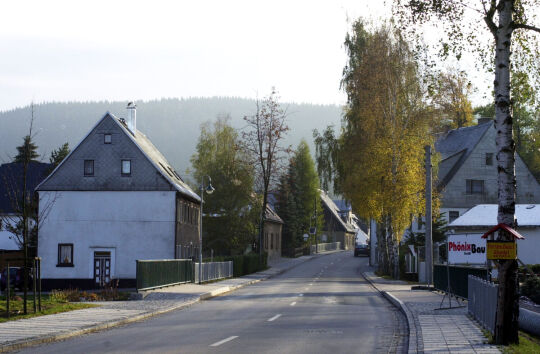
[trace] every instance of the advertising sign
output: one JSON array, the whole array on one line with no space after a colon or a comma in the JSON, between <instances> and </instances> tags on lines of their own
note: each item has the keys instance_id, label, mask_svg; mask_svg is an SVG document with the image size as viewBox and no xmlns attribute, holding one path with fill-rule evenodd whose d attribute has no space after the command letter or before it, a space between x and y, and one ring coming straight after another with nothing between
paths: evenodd
<instances>
[{"instance_id":1,"label":"advertising sign","mask_svg":"<svg viewBox=\"0 0 540 354\"><path fill-rule=\"evenodd\" d=\"M517 254L516 245L516 241L493 241L487 240L487 259L494 260L503 260L516 259Z\"/></svg>"},{"instance_id":2,"label":"advertising sign","mask_svg":"<svg viewBox=\"0 0 540 354\"><path fill-rule=\"evenodd\" d=\"M482 264L486 263L486 240L481 238L482 234L454 234L448 236L448 256L449 264Z\"/></svg>"}]
</instances>

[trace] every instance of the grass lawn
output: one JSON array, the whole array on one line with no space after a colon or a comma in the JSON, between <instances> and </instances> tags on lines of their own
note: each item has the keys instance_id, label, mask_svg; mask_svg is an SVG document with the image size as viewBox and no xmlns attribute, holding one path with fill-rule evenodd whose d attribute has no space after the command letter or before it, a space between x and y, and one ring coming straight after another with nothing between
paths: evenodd
<instances>
[{"instance_id":1,"label":"grass lawn","mask_svg":"<svg viewBox=\"0 0 540 354\"><path fill-rule=\"evenodd\" d=\"M13 299L10 300L10 319L7 318L6 307L6 296L0 296L0 322L4 322L14 320L58 313L86 308L95 307L96 305L81 303L73 303L65 301L60 301L56 299L52 299L47 295L42 295L42 312L33 313L33 297L29 296L27 303L27 315L23 315L23 301L19 300L17 301Z\"/></svg>"},{"instance_id":2,"label":"grass lawn","mask_svg":"<svg viewBox=\"0 0 540 354\"><path fill-rule=\"evenodd\" d=\"M519 345L512 345L505 347L501 347L504 354L533 354L540 353L540 338L531 335L520 331L519 334Z\"/></svg>"}]
</instances>

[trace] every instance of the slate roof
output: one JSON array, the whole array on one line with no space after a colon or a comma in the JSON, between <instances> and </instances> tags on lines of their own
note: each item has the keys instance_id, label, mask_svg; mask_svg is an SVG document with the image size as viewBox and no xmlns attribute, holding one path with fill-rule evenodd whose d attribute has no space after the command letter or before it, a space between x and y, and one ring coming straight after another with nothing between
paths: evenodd
<instances>
[{"instance_id":1,"label":"slate roof","mask_svg":"<svg viewBox=\"0 0 540 354\"><path fill-rule=\"evenodd\" d=\"M10 214L15 212L13 202L14 195L18 195L21 199L23 188L23 177L22 179L24 168L23 163L12 162L0 166L0 214ZM27 173L27 192L31 196L36 187L47 175L51 168L51 164L33 161L29 163Z\"/></svg>"},{"instance_id":2,"label":"slate roof","mask_svg":"<svg viewBox=\"0 0 540 354\"><path fill-rule=\"evenodd\" d=\"M498 224L497 220L498 208L498 204L481 204L472 208L448 225L450 227L480 227L488 229ZM540 204L516 204L515 209L515 214L518 227L540 227Z\"/></svg>"},{"instance_id":3,"label":"slate roof","mask_svg":"<svg viewBox=\"0 0 540 354\"><path fill-rule=\"evenodd\" d=\"M107 112L96 124L81 141L48 177L36 187L36 190L40 190L40 186L46 182L62 165L77 148L94 130L102 121L110 117L142 152L148 160L159 172L172 187L185 196L189 197L197 201L200 201L200 197L185 183L177 172L172 168L170 164L162 154L143 133L138 130L133 134L127 127L124 121L118 118L111 113Z\"/></svg>"},{"instance_id":4,"label":"slate roof","mask_svg":"<svg viewBox=\"0 0 540 354\"><path fill-rule=\"evenodd\" d=\"M443 166L446 160L447 164L452 159L456 159L455 163L447 169L448 172L443 176L439 176L439 181L437 188L440 190L448 184L455 174L467 159L483 136L487 132L489 128L493 127L494 121L490 121L487 123L481 124L469 127L460 128L448 131L440 136L435 143L435 150L441 154L442 159L440 163Z\"/></svg>"},{"instance_id":5,"label":"slate roof","mask_svg":"<svg viewBox=\"0 0 540 354\"><path fill-rule=\"evenodd\" d=\"M321 201L322 201L324 207L329 210L332 216L342 227L344 231L353 233L357 232L355 226L345 222L340 215L340 209L328 195L324 191L320 190Z\"/></svg>"},{"instance_id":6,"label":"slate roof","mask_svg":"<svg viewBox=\"0 0 540 354\"><path fill-rule=\"evenodd\" d=\"M342 213L343 212L344 212L352 210L350 203L349 203L345 200L340 200L334 199L333 201Z\"/></svg>"},{"instance_id":7,"label":"slate roof","mask_svg":"<svg viewBox=\"0 0 540 354\"><path fill-rule=\"evenodd\" d=\"M269 204L267 204L265 212L265 221L269 221L282 224L284 223L282 219L279 216L273 209Z\"/></svg>"},{"instance_id":8,"label":"slate roof","mask_svg":"<svg viewBox=\"0 0 540 354\"><path fill-rule=\"evenodd\" d=\"M162 154L144 134L138 130L136 130L136 134L132 134L127 128L123 122L111 114L114 119L132 140L141 150L155 167L176 190L185 195L200 201L200 197L187 185L176 171L172 168L170 164Z\"/></svg>"}]
</instances>

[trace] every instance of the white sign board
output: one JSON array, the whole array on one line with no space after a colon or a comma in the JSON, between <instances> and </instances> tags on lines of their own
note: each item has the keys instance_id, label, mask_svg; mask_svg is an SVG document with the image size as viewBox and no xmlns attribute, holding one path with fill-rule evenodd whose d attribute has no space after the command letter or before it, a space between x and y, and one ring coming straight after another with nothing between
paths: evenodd
<instances>
[{"instance_id":1,"label":"white sign board","mask_svg":"<svg viewBox=\"0 0 540 354\"><path fill-rule=\"evenodd\" d=\"M454 234L448 236L448 256L449 264L486 264L486 240L481 238L482 234Z\"/></svg>"}]
</instances>

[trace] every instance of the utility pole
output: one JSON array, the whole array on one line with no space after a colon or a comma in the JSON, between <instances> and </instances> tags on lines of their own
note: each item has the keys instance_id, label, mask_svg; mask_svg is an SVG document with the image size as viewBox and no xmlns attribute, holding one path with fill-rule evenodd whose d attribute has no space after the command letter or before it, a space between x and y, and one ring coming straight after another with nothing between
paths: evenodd
<instances>
[{"instance_id":1,"label":"utility pole","mask_svg":"<svg viewBox=\"0 0 540 354\"><path fill-rule=\"evenodd\" d=\"M432 175L431 152L431 146L426 144L425 148L426 154L425 161L426 175L425 198L425 257L426 273L425 271L428 287L433 283L433 257L432 234Z\"/></svg>"}]
</instances>

